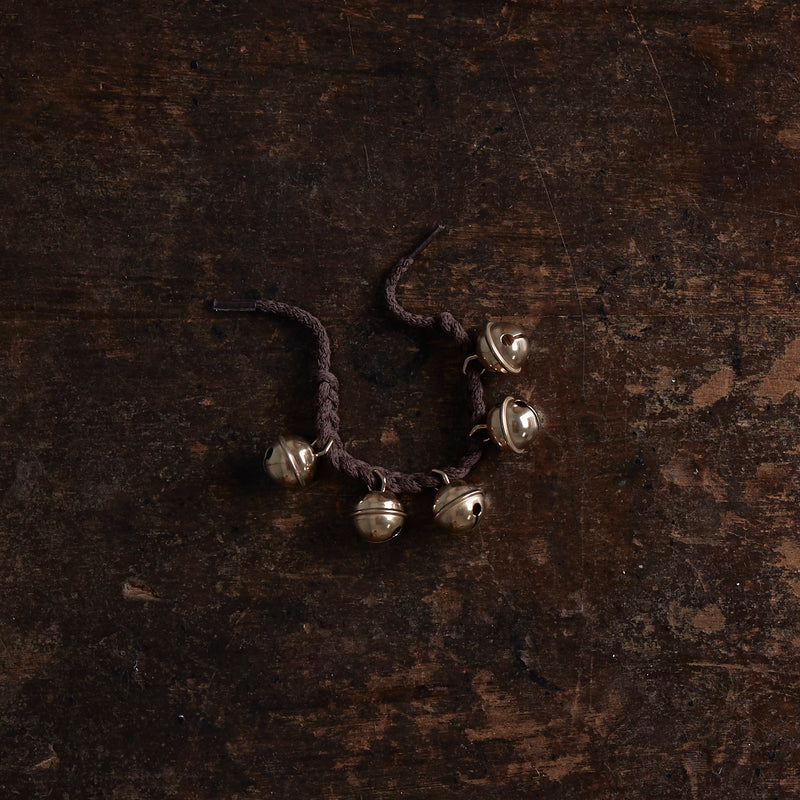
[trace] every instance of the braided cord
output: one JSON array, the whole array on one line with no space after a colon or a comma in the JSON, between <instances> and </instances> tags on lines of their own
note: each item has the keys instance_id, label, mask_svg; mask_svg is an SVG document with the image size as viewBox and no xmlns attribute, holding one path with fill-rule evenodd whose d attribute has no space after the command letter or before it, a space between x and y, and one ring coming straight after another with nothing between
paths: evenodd
<instances>
[{"instance_id":1,"label":"braided cord","mask_svg":"<svg viewBox=\"0 0 800 800\"><path fill-rule=\"evenodd\" d=\"M337 470L368 485L373 485L376 470L384 476L388 490L400 493L416 493L441 486L441 479L430 472L405 473L370 464L353 456L347 450L339 434L339 383L331 368L331 344L325 328L318 318L301 308L282 302L269 300L220 302L215 300L212 307L216 311L259 311L284 318L300 324L310 330L317 344L317 354L313 378L316 385L316 417L317 445L322 448L331 442L328 458ZM470 345L470 338L463 326L446 310L431 316L417 315L406 310L397 300L396 291L400 280L419 254L445 226L438 225L430 235L408 256L400 260L387 274L384 284L384 296L389 313L404 324L424 329L438 329L463 347ZM484 396L479 370L472 368L466 374L468 404L471 424L478 424L486 414ZM484 444L473 437L469 439L466 450L456 463L443 469L450 479L463 479L481 458Z\"/></svg>"}]
</instances>

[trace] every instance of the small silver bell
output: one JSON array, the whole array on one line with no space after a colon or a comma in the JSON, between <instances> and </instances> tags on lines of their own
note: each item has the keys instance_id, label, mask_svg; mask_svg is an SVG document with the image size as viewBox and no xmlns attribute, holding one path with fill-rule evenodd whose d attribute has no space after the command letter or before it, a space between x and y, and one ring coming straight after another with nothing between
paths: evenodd
<instances>
[{"instance_id":1,"label":"small silver bell","mask_svg":"<svg viewBox=\"0 0 800 800\"><path fill-rule=\"evenodd\" d=\"M491 440L503 450L507 450L516 453L522 453L531 447L540 427L540 422L537 412L526 402L509 396L499 405L494 407L488 412L486 424L476 426L472 429L471 434L480 429L486 429Z\"/></svg>"},{"instance_id":2,"label":"small silver bell","mask_svg":"<svg viewBox=\"0 0 800 800\"><path fill-rule=\"evenodd\" d=\"M290 488L304 488L314 477L318 457L327 453L334 442L330 440L324 449L318 452L313 449L315 445L298 436L279 436L278 441L269 448L264 455L263 464L264 469L270 478L277 484Z\"/></svg>"},{"instance_id":3,"label":"small silver bell","mask_svg":"<svg viewBox=\"0 0 800 800\"><path fill-rule=\"evenodd\" d=\"M519 327L510 323L491 322L486 323L484 330L478 338L476 346L477 353L467 358L464 364L464 371L469 362L474 359L478 359L485 369L498 373L519 374L528 355L529 345L528 341Z\"/></svg>"},{"instance_id":4,"label":"small silver bell","mask_svg":"<svg viewBox=\"0 0 800 800\"><path fill-rule=\"evenodd\" d=\"M453 533L465 533L473 529L477 524L486 507L486 500L483 491L479 488L469 486L462 481L450 482L449 478L445 472L440 470L432 470L442 477L445 484L437 493L434 500L433 509L434 521L440 526Z\"/></svg>"},{"instance_id":5,"label":"small silver bell","mask_svg":"<svg viewBox=\"0 0 800 800\"><path fill-rule=\"evenodd\" d=\"M379 543L387 541L400 533L407 516L399 500L393 493L386 490L386 479L380 472L375 471L380 480L380 489L376 491L371 491L356 504L351 514L356 529L360 537L369 543Z\"/></svg>"}]
</instances>

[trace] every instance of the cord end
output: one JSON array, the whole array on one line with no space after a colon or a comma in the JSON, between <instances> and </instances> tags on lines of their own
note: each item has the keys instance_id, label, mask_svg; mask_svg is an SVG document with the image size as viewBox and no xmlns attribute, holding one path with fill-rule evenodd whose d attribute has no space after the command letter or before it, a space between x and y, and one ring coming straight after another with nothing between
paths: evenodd
<instances>
[{"instance_id":1,"label":"cord end","mask_svg":"<svg viewBox=\"0 0 800 800\"><path fill-rule=\"evenodd\" d=\"M439 221L436 226L420 244L407 256L405 260L410 265L418 255L424 251L438 235L440 233L445 230L446 226Z\"/></svg>"},{"instance_id":2,"label":"cord end","mask_svg":"<svg viewBox=\"0 0 800 800\"><path fill-rule=\"evenodd\" d=\"M230 312L232 311L243 312L257 311L257 301L249 300L220 300L214 299L212 303L212 310L218 312Z\"/></svg>"}]
</instances>

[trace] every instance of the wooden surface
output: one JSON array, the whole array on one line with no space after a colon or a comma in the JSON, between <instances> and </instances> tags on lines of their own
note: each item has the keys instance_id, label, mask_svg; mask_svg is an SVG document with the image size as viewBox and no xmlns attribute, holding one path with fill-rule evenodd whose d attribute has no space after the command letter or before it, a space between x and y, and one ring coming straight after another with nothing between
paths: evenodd
<instances>
[{"instance_id":1,"label":"wooden surface","mask_svg":"<svg viewBox=\"0 0 800 800\"><path fill-rule=\"evenodd\" d=\"M800 561L798 458L800 454L800 22L792 2L583 2L303 3L1 0L0 45L0 784L4 798L542 798L794 798L800 795ZM440 218L450 227L403 283L402 302L423 314L446 308L471 329L490 317L517 320L530 332L535 352L521 377L486 379L490 401L512 393L531 399L546 417L547 430L529 458L488 452L471 477L489 491L493 506L476 534L457 538L433 530L427 495L410 499L407 532L383 548L359 544L345 514L365 489L322 466L317 483L297 495L267 485L258 459L281 430L313 437L309 336L269 317L211 315L212 297L275 297L310 309L329 327L341 389L342 433L355 455L402 469L427 469L458 456L465 435L458 352L444 341L386 321L379 300L381 275Z\"/></svg>"}]
</instances>

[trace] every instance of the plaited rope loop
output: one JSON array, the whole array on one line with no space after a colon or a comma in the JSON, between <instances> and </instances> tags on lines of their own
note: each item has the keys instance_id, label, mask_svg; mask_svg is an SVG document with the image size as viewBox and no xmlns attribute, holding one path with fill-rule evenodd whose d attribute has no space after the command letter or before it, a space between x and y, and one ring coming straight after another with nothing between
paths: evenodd
<instances>
[{"instance_id":1,"label":"plaited rope loop","mask_svg":"<svg viewBox=\"0 0 800 800\"><path fill-rule=\"evenodd\" d=\"M430 472L405 473L370 464L348 453L339 433L339 381L331 369L331 345L326 330L318 318L303 309L280 301L264 300L238 300L226 302L214 300L213 307L214 311L259 311L288 319L302 325L312 332L317 345L317 354L314 375L316 386L316 418L317 445L321 448L331 441L328 458L335 469L368 485L373 485L376 470L384 476L388 490L400 493L414 493L441 486L441 479ZM443 311L431 316L418 315L408 311L397 301L396 291L400 280L416 258L445 227L438 224L428 237L408 256L400 260L387 274L384 284L384 296L389 313L404 324L424 329L438 329L463 347L470 344L470 336L450 312ZM486 411L482 384L477 369L467 370L467 399L471 424L476 424L484 418ZM484 444L474 438L469 439L464 454L455 464L442 469L451 480L464 478L481 458Z\"/></svg>"}]
</instances>

